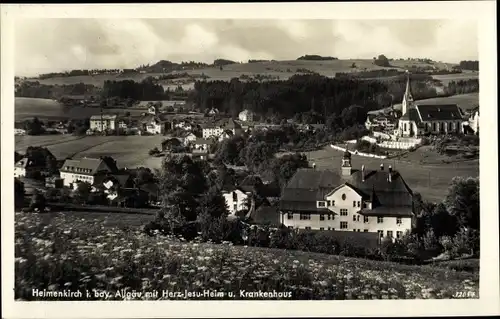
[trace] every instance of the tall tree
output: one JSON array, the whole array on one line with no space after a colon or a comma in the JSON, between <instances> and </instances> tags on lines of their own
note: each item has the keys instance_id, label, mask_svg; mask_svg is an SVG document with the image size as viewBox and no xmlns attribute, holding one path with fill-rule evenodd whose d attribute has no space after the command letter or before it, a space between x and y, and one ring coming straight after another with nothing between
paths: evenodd
<instances>
[{"instance_id":1,"label":"tall tree","mask_svg":"<svg viewBox=\"0 0 500 319\"><path fill-rule=\"evenodd\" d=\"M448 189L448 192L445 198L444 203L448 212L452 215L456 217L459 227L471 228L479 230L480 207L479 206L479 178L474 178L470 177L466 178L462 177L454 177Z\"/></svg>"}]
</instances>

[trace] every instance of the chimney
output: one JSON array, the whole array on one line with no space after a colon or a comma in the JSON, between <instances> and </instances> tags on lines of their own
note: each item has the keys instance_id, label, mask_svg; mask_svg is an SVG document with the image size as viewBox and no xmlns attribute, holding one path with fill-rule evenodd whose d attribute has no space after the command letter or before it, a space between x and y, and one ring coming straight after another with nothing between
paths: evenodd
<instances>
[{"instance_id":1,"label":"chimney","mask_svg":"<svg viewBox=\"0 0 500 319\"><path fill-rule=\"evenodd\" d=\"M380 164L380 170L383 171L384 171L384 164L382 164L384 163Z\"/></svg>"},{"instance_id":2,"label":"chimney","mask_svg":"<svg viewBox=\"0 0 500 319\"><path fill-rule=\"evenodd\" d=\"M361 167L362 183L363 182L365 181L365 166L363 165Z\"/></svg>"},{"instance_id":3,"label":"chimney","mask_svg":"<svg viewBox=\"0 0 500 319\"><path fill-rule=\"evenodd\" d=\"M392 182L392 166L389 166L388 171L389 172L388 175L388 181L389 183Z\"/></svg>"}]
</instances>

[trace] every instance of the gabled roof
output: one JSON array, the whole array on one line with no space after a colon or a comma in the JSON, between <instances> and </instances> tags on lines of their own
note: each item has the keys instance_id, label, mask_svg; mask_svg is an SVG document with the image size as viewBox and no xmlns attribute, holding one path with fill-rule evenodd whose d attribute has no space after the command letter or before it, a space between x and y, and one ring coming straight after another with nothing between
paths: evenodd
<instances>
[{"instance_id":1,"label":"gabled roof","mask_svg":"<svg viewBox=\"0 0 500 319\"><path fill-rule=\"evenodd\" d=\"M317 208L316 202L325 200L325 197L336 188L345 184L354 189L365 199L372 199L374 209L378 206L389 207L405 207L411 210L413 202L411 190L397 171L379 170L364 171L365 176L363 181L362 171L354 171L348 179L343 179L340 175L335 172L327 170L299 169L282 191L280 205L283 210L309 211L313 212L328 211L327 209L321 208ZM387 181L391 173L391 182Z\"/></svg>"},{"instance_id":2,"label":"gabled roof","mask_svg":"<svg viewBox=\"0 0 500 319\"><path fill-rule=\"evenodd\" d=\"M407 120L416 122L417 124L421 122L421 120L417 110L415 108L411 108L399 119L403 120Z\"/></svg>"},{"instance_id":3,"label":"gabled roof","mask_svg":"<svg viewBox=\"0 0 500 319\"><path fill-rule=\"evenodd\" d=\"M92 115L90 118L90 120L99 120L100 122L101 118L103 120L115 120L117 119L117 115L115 114L104 114L100 115L101 114L97 115Z\"/></svg>"},{"instance_id":4,"label":"gabled roof","mask_svg":"<svg viewBox=\"0 0 500 319\"><path fill-rule=\"evenodd\" d=\"M462 120L463 116L457 104L439 105L418 105L418 103L416 107L420 115L421 121L432 121L436 120L441 121L445 121Z\"/></svg>"},{"instance_id":5,"label":"gabled roof","mask_svg":"<svg viewBox=\"0 0 500 319\"><path fill-rule=\"evenodd\" d=\"M206 144L210 145L214 143L215 142L211 139L199 138L197 138L195 142L195 144Z\"/></svg>"},{"instance_id":6,"label":"gabled roof","mask_svg":"<svg viewBox=\"0 0 500 319\"><path fill-rule=\"evenodd\" d=\"M69 159L65 161L60 171L64 172L77 173L83 175L94 175L98 173L98 169L101 164L103 164L107 166L103 160L99 158L83 158L78 160Z\"/></svg>"},{"instance_id":7,"label":"gabled roof","mask_svg":"<svg viewBox=\"0 0 500 319\"><path fill-rule=\"evenodd\" d=\"M113 173L115 174L107 173L99 174L94 177L94 185L99 186L109 180L112 180L116 182L122 187L126 186L131 180L131 175L127 173L123 172L124 173Z\"/></svg>"},{"instance_id":8,"label":"gabled roof","mask_svg":"<svg viewBox=\"0 0 500 319\"><path fill-rule=\"evenodd\" d=\"M34 165L33 161L32 161L25 157L26 158L23 158L16 163L15 162L15 167L22 168L28 168L34 166L33 163Z\"/></svg>"},{"instance_id":9,"label":"gabled roof","mask_svg":"<svg viewBox=\"0 0 500 319\"><path fill-rule=\"evenodd\" d=\"M277 226L281 224L280 217L280 213L278 207L274 206L262 205L255 210L250 214L251 222L255 224L268 225L273 226Z\"/></svg>"}]
</instances>

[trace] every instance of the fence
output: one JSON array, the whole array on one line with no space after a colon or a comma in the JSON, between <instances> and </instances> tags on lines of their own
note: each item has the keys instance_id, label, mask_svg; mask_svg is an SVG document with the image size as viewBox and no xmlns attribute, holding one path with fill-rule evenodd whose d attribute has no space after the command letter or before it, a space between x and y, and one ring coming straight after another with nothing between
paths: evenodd
<instances>
[{"instance_id":1,"label":"fence","mask_svg":"<svg viewBox=\"0 0 500 319\"><path fill-rule=\"evenodd\" d=\"M360 152L356 150L357 151L353 151L349 150L350 153L356 155L367 157L382 159L386 159L387 157L388 156L383 156L372 154ZM334 149L346 152L346 149L332 144L333 145L329 145Z\"/></svg>"}]
</instances>

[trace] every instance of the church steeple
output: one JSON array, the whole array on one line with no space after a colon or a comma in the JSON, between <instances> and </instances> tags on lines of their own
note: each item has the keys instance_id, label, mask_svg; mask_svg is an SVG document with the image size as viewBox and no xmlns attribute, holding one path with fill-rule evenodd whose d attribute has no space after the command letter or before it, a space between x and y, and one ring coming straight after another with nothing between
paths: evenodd
<instances>
[{"instance_id":1,"label":"church steeple","mask_svg":"<svg viewBox=\"0 0 500 319\"><path fill-rule=\"evenodd\" d=\"M350 176L352 171L351 160L351 154L348 150L348 146L346 144L346 149L343 156L342 161L341 170L342 176Z\"/></svg>"},{"instance_id":2,"label":"church steeple","mask_svg":"<svg viewBox=\"0 0 500 319\"><path fill-rule=\"evenodd\" d=\"M403 97L402 106L402 115L406 114L406 113L410 107L411 108L413 103L413 99L410 88L410 74L408 70L406 70L407 78L406 88L405 93Z\"/></svg>"}]
</instances>

